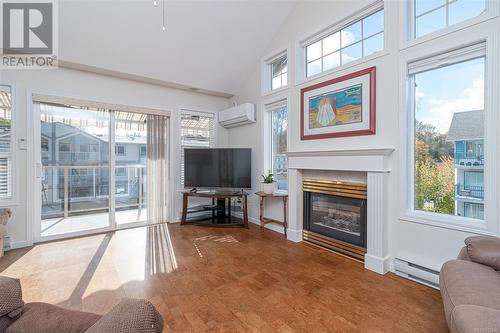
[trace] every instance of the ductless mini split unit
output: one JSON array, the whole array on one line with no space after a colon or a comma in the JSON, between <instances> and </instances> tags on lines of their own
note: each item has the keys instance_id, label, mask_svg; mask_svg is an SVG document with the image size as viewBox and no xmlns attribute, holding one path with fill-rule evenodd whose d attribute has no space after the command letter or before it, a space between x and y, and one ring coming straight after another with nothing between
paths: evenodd
<instances>
[{"instance_id":1,"label":"ductless mini split unit","mask_svg":"<svg viewBox=\"0 0 500 333\"><path fill-rule=\"evenodd\" d=\"M219 112L219 124L225 128L231 128L248 124L256 122L255 113L255 105L251 103L244 103Z\"/></svg>"}]
</instances>

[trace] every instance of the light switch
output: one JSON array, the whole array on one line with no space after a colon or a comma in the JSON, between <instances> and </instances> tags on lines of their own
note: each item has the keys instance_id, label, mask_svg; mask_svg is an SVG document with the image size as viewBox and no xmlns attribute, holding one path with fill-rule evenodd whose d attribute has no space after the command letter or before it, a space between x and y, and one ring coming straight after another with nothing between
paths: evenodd
<instances>
[{"instance_id":1,"label":"light switch","mask_svg":"<svg viewBox=\"0 0 500 333\"><path fill-rule=\"evenodd\" d=\"M19 138L18 141L18 148L22 150L26 150L28 149L27 144L27 140L24 138Z\"/></svg>"}]
</instances>

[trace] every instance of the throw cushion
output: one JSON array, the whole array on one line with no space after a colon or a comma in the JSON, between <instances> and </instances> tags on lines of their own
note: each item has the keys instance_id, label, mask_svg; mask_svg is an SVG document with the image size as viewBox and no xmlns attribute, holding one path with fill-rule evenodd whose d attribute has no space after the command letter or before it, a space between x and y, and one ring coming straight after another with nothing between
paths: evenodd
<instances>
[{"instance_id":1,"label":"throw cushion","mask_svg":"<svg viewBox=\"0 0 500 333\"><path fill-rule=\"evenodd\" d=\"M496 270L500 270L500 238L488 236L473 236L465 239L465 243L467 248L468 257L469 256L471 261L485 265L491 267Z\"/></svg>"},{"instance_id":2,"label":"throw cushion","mask_svg":"<svg viewBox=\"0 0 500 333\"><path fill-rule=\"evenodd\" d=\"M56 333L83 333L97 321L101 316L96 314L66 309L54 305L43 303L27 303L20 318L10 325L4 333Z\"/></svg>"},{"instance_id":3,"label":"throw cushion","mask_svg":"<svg viewBox=\"0 0 500 333\"><path fill-rule=\"evenodd\" d=\"M24 306L24 303L22 297L22 290L20 280L8 277L0 276L0 317L11 314L14 310L18 314L18 310ZM11 317L15 317L13 314Z\"/></svg>"},{"instance_id":4,"label":"throw cushion","mask_svg":"<svg viewBox=\"0 0 500 333\"><path fill-rule=\"evenodd\" d=\"M106 314L91 327L86 333L161 333L163 329L163 319L152 304L146 300L124 299L109 312Z\"/></svg>"}]
</instances>

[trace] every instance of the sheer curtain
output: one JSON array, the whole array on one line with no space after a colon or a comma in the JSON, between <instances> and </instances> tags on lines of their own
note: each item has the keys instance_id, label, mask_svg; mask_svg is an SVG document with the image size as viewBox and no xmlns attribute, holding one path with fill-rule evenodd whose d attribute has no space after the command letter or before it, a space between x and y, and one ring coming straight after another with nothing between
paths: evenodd
<instances>
[{"instance_id":1,"label":"sheer curtain","mask_svg":"<svg viewBox=\"0 0 500 333\"><path fill-rule=\"evenodd\" d=\"M166 116L149 114L146 121L147 123L147 198L148 212L147 216L149 224L167 222L168 183L168 136L169 118Z\"/></svg>"}]
</instances>

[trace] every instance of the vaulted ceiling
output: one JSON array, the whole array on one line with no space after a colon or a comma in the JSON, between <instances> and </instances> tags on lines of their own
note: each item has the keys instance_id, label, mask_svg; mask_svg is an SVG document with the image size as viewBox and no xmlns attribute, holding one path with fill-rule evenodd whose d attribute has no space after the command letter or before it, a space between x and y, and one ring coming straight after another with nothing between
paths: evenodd
<instances>
[{"instance_id":1,"label":"vaulted ceiling","mask_svg":"<svg viewBox=\"0 0 500 333\"><path fill-rule=\"evenodd\" d=\"M232 94L240 87L246 77L258 62L275 34L293 8L296 1L278 1L240 0L214 1L207 0L189 1L173 1L165 0L166 32L162 32L162 1L155 7L152 0L114 0L110 1L68 0L60 0L59 5L59 58L69 62L175 83L191 87Z\"/></svg>"}]
</instances>

